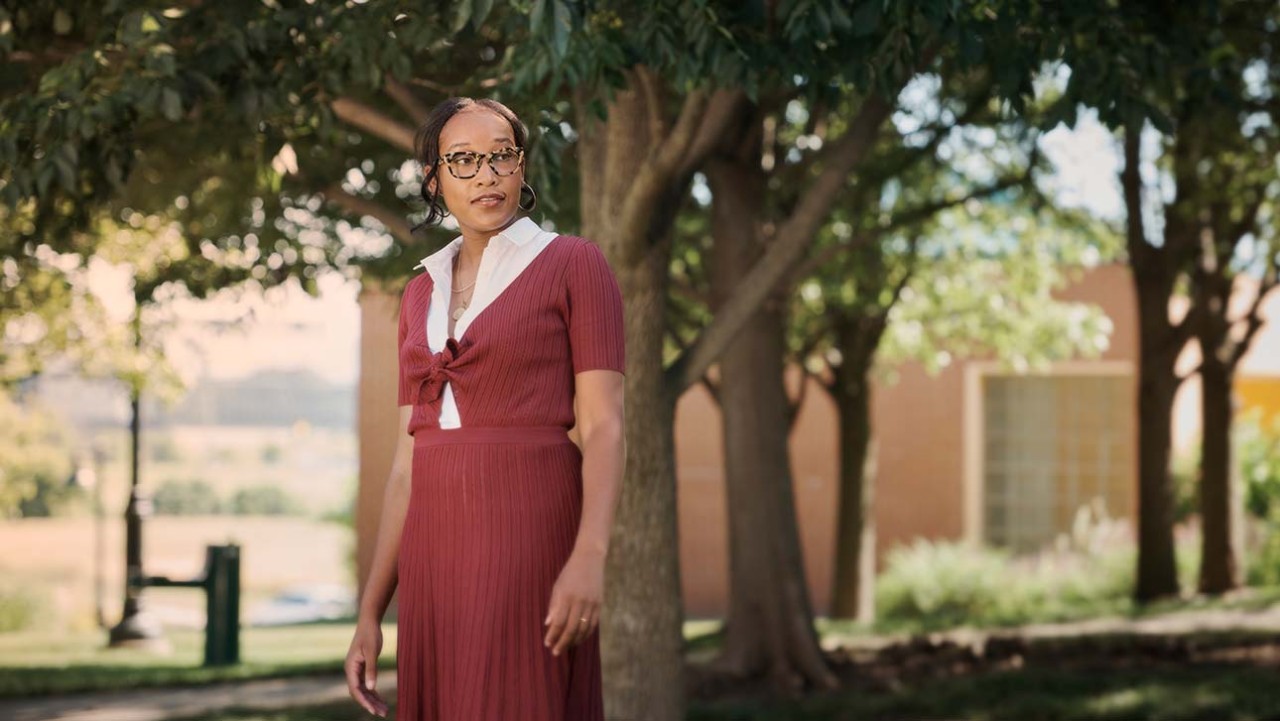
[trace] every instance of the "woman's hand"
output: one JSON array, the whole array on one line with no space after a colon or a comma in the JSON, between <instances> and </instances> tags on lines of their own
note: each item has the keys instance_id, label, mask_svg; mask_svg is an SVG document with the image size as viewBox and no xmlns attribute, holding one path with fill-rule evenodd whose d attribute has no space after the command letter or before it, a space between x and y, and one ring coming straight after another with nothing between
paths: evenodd
<instances>
[{"instance_id":1,"label":"woman's hand","mask_svg":"<svg viewBox=\"0 0 1280 721\"><path fill-rule=\"evenodd\" d=\"M589 636L598 627L600 607L602 602L605 559L603 554L589 551L573 551L553 587L550 602L550 612L543 625L549 626L544 642L556 656L569 645L576 645Z\"/></svg>"},{"instance_id":2,"label":"woman's hand","mask_svg":"<svg viewBox=\"0 0 1280 721\"><path fill-rule=\"evenodd\" d=\"M380 624L376 621L361 619L357 624L355 633L345 660L344 667L349 693L357 702L371 714L383 717L387 717L388 705L375 691L377 668L377 659L382 647L383 639Z\"/></svg>"}]
</instances>

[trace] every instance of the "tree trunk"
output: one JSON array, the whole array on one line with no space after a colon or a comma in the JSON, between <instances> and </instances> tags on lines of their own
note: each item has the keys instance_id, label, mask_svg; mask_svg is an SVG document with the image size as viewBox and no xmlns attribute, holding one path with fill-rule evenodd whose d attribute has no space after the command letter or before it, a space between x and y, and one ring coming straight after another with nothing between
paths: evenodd
<instances>
[{"instance_id":1,"label":"tree trunk","mask_svg":"<svg viewBox=\"0 0 1280 721\"><path fill-rule=\"evenodd\" d=\"M1140 351L1138 388L1139 438L1139 483L1138 544L1136 600L1144 602L1179 594L1173 529L1174 521L1174 504L1170 471L1172 406L1179 382L1174 367L1177 354L1170 349L1167 312L1169 295L1157 289L1144 288L1139 280L1137 289L1140 299Z\"/></svg>"},{"instance_id":2,"label":"tree trunk","mask_svg":"<svg viewBox=\"0 0 1280 721\"><path fill-rule=\"evenodd\" d=\"M839 684L825 662L815 629L798 530L789 459L789 403L784 384L786 302L775 292L741 329L720 358L720 398L724 421L730 560L730 600L723 647L715 666L746 678L765 672L775 688L794 691L805 687L833 688ZM763 202L764 179L759 170L758 153L746 153L746 163L712 161L706 170L713 194L713 296L721 301L731 295L739 280L761 254L755 223Z\"/></svg>"},{"instance_id":3,"label":"tree trunk","mask_svg":"<svg viewBox=\"0 0 1280 721\"><path fill-rule=\"evenodd\" d=\"M1139 340L1138 371L1138 545L1135 599L1142 603L1179 593L1173 529L1174 507L1170 469L1172 405L1179 382L1175 363L1186 340L1181 327L1170 322L1169 305L1193 235L1189 235L1183 213L1167 212L1164 238L1161 246L1153 246L1146 238L1140 162L1140 126L1126 127L1124 141L1124 165L1120 176L1127 212L1126 245L1138 308ZM1174 166L1183 172L1186 164L1181 159L1186 149L1180 148ZM1189 189L1190 181L1184 182L1185 172L1179 173L1179 192Z\"/></svg>"},{"instance_id":4,"label":"tree trunk","mask_svg":"<svg viewBox=\"0 0 1280 721\"><path fill-rule=\"evenodd\" d=\"M854 337L858 332L851 327L838 331L843 363L837 372L834 390L839 427L840 476L832 617L870 623L875 617L874 593L876 552L873 504L875 476L875 459L872 446L870 359L857 352L864 344Z\"/></svg>"},{"instance_id":5,"label":"tree trunk","mask_svg":"<svg viewBox=\"0 0 1280 721\"><path fill-rule=\"evenodd\" d=\"M605 595L600 622L603 684L607 719L675 721L684 717L683 617L677 533L674 426L675 398L664 373L663 346L670 242L660 226L670 209L650 208L640 215L648 225L640 229L623 219L630 186L626 179L635 177L650 151L644 97L633 89L623 89L609 102L607 122L594 119L584 100L578 103L580 138L578 151L582 188L582 235L598 243L610 262L626 303L625 470L606 563Z\"/></svg>"},{"instance_id":6,"label":"tree trunk","mask_svg":"<svg viewBox=\"0 0 1280 721\"><path fill-rule=\"evenodd\" d=\"M1202 526L1202 554L1199 579L1199 591L1210 595L1218 595L1241 587L1242 508L1241 485L1231 443L1233 416L1233 368L1213 358L1214 347L1201 345L1206 360L1201 370L1202 388L1202 447L1201 476L1199 489Z\"/></svg>"}]
</instances>

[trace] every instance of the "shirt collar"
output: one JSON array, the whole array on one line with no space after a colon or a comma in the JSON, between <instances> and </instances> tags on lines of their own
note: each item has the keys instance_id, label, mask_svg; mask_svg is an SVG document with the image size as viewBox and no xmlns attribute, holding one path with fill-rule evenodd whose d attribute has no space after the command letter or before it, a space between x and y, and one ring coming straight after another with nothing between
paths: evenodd
<instances>
[{"instance_id":1,"label":"shirt collar","mask_svg":"<svg viewBox=\"0 0 1280 721\"><path fill-rule=\"evenodd\" d=\"M527 216L522 216L490 239L491 244L494 239L501 239L516 246L525 246L543 231L539 225ZM447 270L460 249L463 242L463 236L458 236L442 248L422 259L418 265L428 270L433 270L440 272Z\"/></svg>"}]
</instances>

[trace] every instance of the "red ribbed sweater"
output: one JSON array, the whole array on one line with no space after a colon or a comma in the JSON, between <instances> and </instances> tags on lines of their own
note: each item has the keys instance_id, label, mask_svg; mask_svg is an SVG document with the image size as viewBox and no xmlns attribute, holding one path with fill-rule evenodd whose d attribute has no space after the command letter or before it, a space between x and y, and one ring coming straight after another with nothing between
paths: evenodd
<instances>
[{"instance_id":1,"label":"red ribbed sweater","mask_svg":"<svg viewBox=\"0 0 1280 721\"><path fill-rule=\"evenodd\" d=\"M425 271L411 280L403 292L399 318L399 405L413 405L409 428L411 436L420 429L438 429L444 381L450 382L463 427L574 425L574 374L589 369L625 370L623 304L618 283L603 253L592 241L576 236L558 235L473 320L460 341L450 337L442 351L432 354L426 341L426 319L434 282Z\"/></svg>"}]
</instances>

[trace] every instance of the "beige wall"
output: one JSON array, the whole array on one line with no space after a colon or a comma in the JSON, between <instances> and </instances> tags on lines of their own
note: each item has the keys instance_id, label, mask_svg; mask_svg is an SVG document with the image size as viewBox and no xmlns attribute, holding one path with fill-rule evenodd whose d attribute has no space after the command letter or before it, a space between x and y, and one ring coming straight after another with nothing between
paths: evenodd
<instances>
[{"instance_id":1,"label":"beige wall","mask_svg":"<svg viewBox=\"0 0 1280 721\"><path fill-rule=\"evenodd\" d=\"M982 373L991 372L992 365L981 360L958 362L931 377L916 363L900 367L896 382L878 383L872 400L879 468L874 508L881 559L888 548L915 538L950 539L979 538L980 515L975 509L982 488L976 449L981 437L973 430ZM684 598L688 617L718 616L724 611L727 583L725 500L719 411L703 388L697 386L684 394L677 407L676 426L680 551ZM357 515L359 577L363 583L375 536L378 509L392 451L391 439L395 433L396 329L395 297L372 290L362 293L362 366L360 386L361 479ZM816 611L821 614L829 608L838 464L835 410L832 400L815 385L810 387L791 439L794 486L808 578ZM1110 265L1081 274L1059 297L1097 303L1115 325L1110 346L1095 367L1086 361L1058 366L1058 370L1080 372L1093 368L1131 373L1137 350L1135 305L1126 266ZM1259 347L1270 347L1280 341L1264 330ZM799 378L793 367L787 385L794 390ZM1259 367L1256 352L1249 361Z\"/></svg>"}]
</instances>

